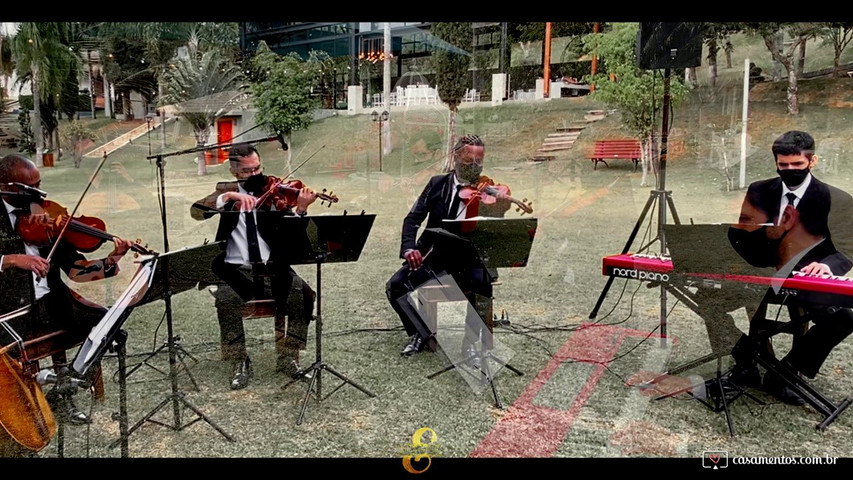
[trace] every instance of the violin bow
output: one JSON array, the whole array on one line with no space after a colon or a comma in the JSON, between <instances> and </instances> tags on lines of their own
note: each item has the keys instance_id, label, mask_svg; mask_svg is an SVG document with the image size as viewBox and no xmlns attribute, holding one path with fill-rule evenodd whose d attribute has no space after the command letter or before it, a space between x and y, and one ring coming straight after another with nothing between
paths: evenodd
<instances>
[{"instance_id":1,"label":"violin bow","mask_svg":"<svg viewBox=\"0 0 853 480\"><path fill-rule=\"evenodd\" d=\"M98 174L107 159L107 153L105 150L103 156L90 178L88 183L69 216L68 221L66 221L56 239L46 259L49 263L59 243L71 222L71 220L78 209L88 191Z\"/></svg>"}]
</instances>

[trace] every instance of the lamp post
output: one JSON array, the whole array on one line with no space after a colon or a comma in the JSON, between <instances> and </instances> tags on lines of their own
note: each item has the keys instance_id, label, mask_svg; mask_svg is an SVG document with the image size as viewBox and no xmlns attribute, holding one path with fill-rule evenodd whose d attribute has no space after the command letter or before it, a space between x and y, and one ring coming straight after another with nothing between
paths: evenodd
<instances>
[{"instance_id":1,"label":"lamp post","mask_svg":"<svg viewBox=\"0 0 853 480\"><path fill-rule=\"evenodd\" d=\"M382 157L383 143L382 145L383 122L387 121L389 117L389 112L386 110L379 114L374 110L371 114L371 118L373 122L379 121L379 171L382 172Z\"/></svg>"},{"instance_id":2,"label":"lamp post","mask_svg":"<svg viewBox=\"0 0 853 480\"><path fill-rule=\"evenodd\" d=\"M145 115L147 127L148 152L148 155L151 156L151 142L150 138L151 126L151 122L153 115L149 113Z\"/></svg>"}]
</instances>

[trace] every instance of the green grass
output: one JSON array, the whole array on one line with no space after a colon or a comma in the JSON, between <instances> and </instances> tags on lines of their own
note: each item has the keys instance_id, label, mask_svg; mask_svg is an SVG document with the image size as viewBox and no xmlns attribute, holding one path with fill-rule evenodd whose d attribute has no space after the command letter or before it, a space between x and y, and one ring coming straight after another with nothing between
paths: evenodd
<instances>
[{"instance_id":1,"label":"green grass","mask_svg":"<svg viewBox=\"0 0 853 480\"><path fill-rule=\"evenodd\" d=\"M273 371L275 356L270 319L246 322L255 374L247 390L229 391L230 366L220 360L213 297L206 291L187 291L173 297L174 331L198 362L187 359L201 391L195 393L184 373L179 382L191 402L238 440L230 443L202 421L180 432L148 424L129 437L132 457L400 457L416 429L427 426L437 432L442 456L466 457L506 412L493 408L489 391L475 396L453 371L428 381L425 376L446 366L440 353L428 353L405 359L397 354L407 340L384 295L384 283L399 266L400 221L442 160L446 111L438 108L392 112L393 152L383 157L383 172L378 172L377 127L366 115L331 117L293 135L293 166L320 150L295 176L313 188L334 190L341 202L329 208L313 205L310 213L373 213L377 218L359 262L323 266L323 359L377 395L374 399L346 386L321 403L310 401L304 424L294 425L305 393L301 384L282 390L284 379ZM620 252L650 193L628 161L614 161L594 172L585 152L598 137L624 135L617 113L587 127L572 150L557 153L551 163L526 162L553 129L582 120L587 110L603 108L587 97L500 106L466 106L459 111L459 131L481 134L486 144L486 175L511 186L513 197L532 199L539 226L527 268L503 270L495 294L495 312L508 312L514 329L496 329L497 338L515 353L511 363L526 374L520 377L502 371L497 380L505 405L510 405L587 317L605 283L600 271L601 257ZM643 404L623 381L661 353L657 340L631 337L618 350L624 356L611 364L555 454L562 457L671 455L698 458L703 450L724 449L731 455L850 456L851 415L846 412L824 433L814 431L820 416L809 409L774 404L762 408L741 400L732 407L738 436L729 440L723 415L681 398ZM725 223L736 219L743 192L726 190L721 167L723 151L736 166L741 138L724 133L740 121L740 94L736 82L694 91L689 101L674 110L670 141L681 148L671 153L666 179L682 222ZM112 153L78 213L103 217L111 233L141 240L157 250L163 247L155 164L149 162L146 137ZM819 178L853 192L850 163L851 109L804 103L800 117L787 117L782 103L769 100L750 104L747 182L774 175L769 145L782 132L795 127L812 132L818 140ZM212 191L216 182L231 179L226 166L211 167L207 176L199 178L191 155L166 158L166 182L169 241L172 249L198 245L214 236L217 221L196 222L188 216L191 203ZM628 283L618 305L623 283L616 281L602 309L601 322L650 333L659 325L659 291ZM127 321L129 362L134 365L165 341L164 304L159 302L136 309ZM109 355L104 363L107 386L107 404L95 406L89 449L94 457L118 457L120 452L105 445L117 438L118 424L109 417L118 407L115 358ZM709 352L703 321L681 305L675 305L669 318L669 333L678 339L669 359L671 367ZM42 170L43 186L51 198L72 208L99 159L85 159L79 170L66 161ZM130 422L134 423L170 394L169 381L145 366L129 378ZM536 401L560 410L567 410L573 393L590 372L586 365L565 363ZM853 380L845 373L853 354L849 339L833 352L815 383L836 400L853 391ZM117 279L79 287L88 297L108 306L122 290L135 267L128 256ZM153 151L168 153L193 146L194 140L186 126L167 126L165 148L159 131L152 132ZM267 174L283 175L287 159L274 145L260 146ZM66 456L84 456L86 428L66 429ZM316 289L316 268L302 265L295 270ZM313 324L303 364L313 359L316 338ZM620 435L631 427L654 432L653 438ZM166 370L168 356L160 354L149 362ZM708 377L714 372L711 363L690 372ZM324 394L333 389L333 376L324 373ZM651 239L644 224L635 247ZM171 424L170 406L156 417ZM77 404L88 405L87 396L79 395ZM51 446L41 456L56 456Z\"/></svg>"}]
</instances>

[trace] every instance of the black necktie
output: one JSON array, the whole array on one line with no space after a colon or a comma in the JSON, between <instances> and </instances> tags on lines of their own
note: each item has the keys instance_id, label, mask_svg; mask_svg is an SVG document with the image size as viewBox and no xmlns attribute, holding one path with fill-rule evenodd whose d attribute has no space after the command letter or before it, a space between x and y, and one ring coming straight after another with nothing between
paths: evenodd
<instances>
[{"instance_id":1,"label":"black necktie","mask_svg":"<svg viewBox=\"0 0 853 480\"><path fill-rule=\"evenodd\" d=\"M249 259L251 263L260 263L262 259L259 246L258 233L253 211L244 212L246 220L246 232L249 254Z\"/></svg>"},{"instance_id":2,"label":"black necktie","mask_svg":"<svg viewBox=\"0 0 853 480\"><path fill-rule=\"evenodd\" d=\"M786 194L786 196L788 200L788 205L794 206L794 202L797 197L797 195L792 192L790 192Z\"/></svg>"},{"instance_id":3,"label":"black necktie","mask_svg":"<svg viewBox=\"0 0 853 480\"><path fill-rule=\"evenodd\" d=\"M452 193L453 196L451 201L450 208L448 212L448 217L454 219L458 218L458 211L459 205L461 200L459 196L459 191L463 185L459 184L461 185L456 185L455 192Z\"/></svg>"}]
</instances>

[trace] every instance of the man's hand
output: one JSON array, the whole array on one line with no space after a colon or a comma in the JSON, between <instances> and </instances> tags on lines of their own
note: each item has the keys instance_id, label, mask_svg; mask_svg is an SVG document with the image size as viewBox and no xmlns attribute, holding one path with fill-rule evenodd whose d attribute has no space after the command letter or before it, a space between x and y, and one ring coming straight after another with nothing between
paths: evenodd
<instances>
[{"instance_id":1,"label":"man's hand","mask_svg":"<svg viewBox=\"0 0 853 480\"><path fill-rule=\"evenodd\" d=\"M117 237L113 238L114 243L114 247L113 251L109 255L109 257L121 257L125 255L131 248L134 242L130 240Z\"/></svg>"},{"instance_id":2,"label":"man's hand","mask_svg":"<svg viewBox=\"0 0 853 480\"><path fill-rule=\"evenodd\" d=\"M227 203L232 201L235 202L235 208L241 211L250 211L254 209L257 203L257 198L251 195L237 192L226 192L221 198Z\"/></svg>"},{"instance_id":3,"label":"man's hand","mask_svg":"<svg viewBox=\"0 0 853 480\"><path fill-rule=\"evenodd\" d=\"M832 272L829 267L825 264L820 263L816 262L812 262L801 270L803 274L812 275L832 275Z\"/></svg>"},{"instance_id":4,"label":"man's hand","mask_svg":"<svg viewBox=\"0 0 853 480\"><path fill-rule=\"evenodd\" d=\"M421 267L423 263L423 258L420 251L416 249L410 249L405 251L403 256L408 263L410 269L415 270Z\"/></svg>"},{"instance_id":5,"label":"man's hand","mask_svg":"<svg viewBox=\"0 0 853 480\"><path fill-rule=\"evenodd\" d=\"M317 195L311 188L305 187L300 190L300 192L296 202L296 213L301 215L303 212L307 212L308 207L317 199Z\"/></svg>"},{"instance_id":6,"label":"man's hand","mask_svg":"<svg viewBox=\"0 0 853 480\"><path fill-rule=\"evenodd\" d=\"M11 254L3 256L3 269L10 267L31 271L37 274L38 277L42 278L46 277L50 266L49 262L44 258L37 256L22 254Z\"/></svg>"}]
</instances>

